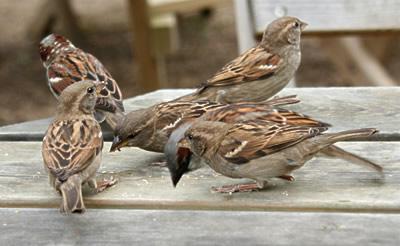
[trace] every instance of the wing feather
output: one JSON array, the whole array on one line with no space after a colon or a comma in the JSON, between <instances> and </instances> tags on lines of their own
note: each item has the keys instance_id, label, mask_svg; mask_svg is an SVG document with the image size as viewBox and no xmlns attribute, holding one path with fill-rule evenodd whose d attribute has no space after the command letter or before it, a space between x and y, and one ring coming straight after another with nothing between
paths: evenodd
<instances>
[{"instance_id":1,"label":"wing feather","mask_svg":"<svg viewBox=\"0 0 400 246\"><path fill-rule=\"evenodd\" d=\"M77 120L55 121L49 127L43 140L42 153L45 164L54 175L62 182L68 179L68 177L74 174L85 170L92 161L102 149L103 145L103 140L99 124L94 120L89 120Z\"/></svg>"}]
</instances>

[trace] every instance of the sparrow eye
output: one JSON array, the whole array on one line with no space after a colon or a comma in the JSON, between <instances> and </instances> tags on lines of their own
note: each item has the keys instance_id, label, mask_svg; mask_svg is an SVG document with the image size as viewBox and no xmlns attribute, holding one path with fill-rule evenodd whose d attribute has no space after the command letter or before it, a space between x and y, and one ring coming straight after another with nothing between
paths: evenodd
<instances>
[{"instance_id":1,"label":"sparrow eye","mask_svg":"<svg viewBox=\"0 0 400 246\"><path fill-rule=\"evenodd\" d=\"M91 94L95 91L94 87L89 87L87 90L88 95L89 94Z\"/></svg>"},{"instance_id":2,"label":"sparrow eye","mask_svg":"<svg viewBox=\"0 0 400 246\"><path fill-rule=\"evenodd\" d=\"M298 28L300 25L297 21L292 25L296 28Z\"/></svg>"},{"instance_id":3,"label":"sparrow eye","mask_svg":"<svg viewBox=\"0 0 400 246\"><path fill-rule=\"evenodd\" d=\"M192 134L188 134L187 138L190 140L194 139L193 138L193 135Z\"/></svg>"}]
</instances>

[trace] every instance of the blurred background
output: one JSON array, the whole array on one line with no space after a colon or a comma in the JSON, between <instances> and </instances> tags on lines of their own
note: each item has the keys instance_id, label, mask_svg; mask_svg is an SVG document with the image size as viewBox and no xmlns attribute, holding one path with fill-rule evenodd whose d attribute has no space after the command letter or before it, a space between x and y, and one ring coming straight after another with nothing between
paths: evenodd
<instances>
[{"instance_id":1,"label":"blurred background","mask_svg":"<svg viewBox=\"0 0 400 246\"><path fill-rule=\"evenodd\" d=\"M37 46L41 39L49 33L54 32L65 35L77 46L94 55L103 63L120 85L126 99L159 88L187 88L194 87L211 76L226 63L237 56L240 50L246 49L259 34L258 25L266 26L268 22L260 24L263 19L252 10L246 9L247 0L147 0L20 0L0 0L0 125L48 117L54 113L56 101L48 89L44 69L40 61ZM296 77L297 86L386 86L396 85L400 79L400 45L398 33L385 30L377 33L363 30L353 37L345 29L343 37L339 36L342 32L336 29L332 33L322 30L312 29L313 22L309 22L307 16L300 17L310 24L310 33L305 33L302 43L302 63ZM265 18L273 19L282 14L291 14L289 6L274 6L270 16ZM251 14L255 14L254 21L246 21ZM375 24L372 29L380 29Z\"/></svg>"}]
</instances>

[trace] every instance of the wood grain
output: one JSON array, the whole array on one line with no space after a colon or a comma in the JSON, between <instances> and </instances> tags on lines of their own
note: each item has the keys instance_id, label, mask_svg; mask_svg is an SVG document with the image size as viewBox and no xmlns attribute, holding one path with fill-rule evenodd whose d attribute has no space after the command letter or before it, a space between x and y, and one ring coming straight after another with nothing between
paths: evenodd
<instances>
[{"instance_id":1,"label":"wood grain","mask_svg":"<svg viewBox=\"0 0 400 246\"><path fill-rule=\"evenodd\" d=\"M1 225L0 241L5 245L119 245L257 245L399 245L400 237L395 229L400 227L400 215L396 214L315 213L270 212L208 211L189 211L96 209L90 210L82 216L62 216L52 209L16 209L0 209Z\"/></svg>"},{"instance_id":2,"label":"wood grain","mask_svg":"<svg viewBox=\"0 0 400 246\"><path fill-rule=\"evenodd\" d=\"M300 104L286 107L295 110L332 124L332 131L346 130L352 128L375 127L381 131L369 140L396 141L400 140L400 134L398 126L400 125L400 104L398 103L400 92L400 87L379 88L375 87L359 87L357 88L292 88L283 90L279 95L286 95L297 94L302 101ZM0 128L0 141L41 141L50 121L48 118L47 120L42 120L11 125ZM187 89L171 90L160 90L133 98L124 101L125 109L129 111L149 106L162 101L167 101L186 94L192 91ZM112 135L106 128L104 136L107 141L111 141Z\"/></svg>"},{"instance_id":3,"label":"wood grain","mask_svg":"<svg viewBox=\"0 0 400 246\"><path fill-rule=\"evenodd\" d=\"M93 194L87 189L84 194L86 205L90 208L98 207L103 208L205 209L232 210L269 210L312 211L368 211L385 212L400 211L400 142L364 142L354 143L348 142L338 145L379 163L384 167L386 176L385 180L379 179L378 175L360 167L348 164L342 161L322 158L317 158L310 162L303 168L294 173L297 180L291 183L273 179L265 191L228 195L215 194L210 192L210 187L243 182L248 180L236 180L220 176L207 167L196 171L184 177L177 188L173 188L166 168L154 167L149 164L162 159L162 155L131 148L117 153L106 153L110 144L105 145L104 151L103 166L99 172L100 178L113 176L119 179L117 186L99 194ZM41 143L36 142L0 142L0 207L59 207L60 197L48 184L47 176L44 172L40 150Z\"/></svg>"},{"instance_id":4,"label":"wood grain","mask_svg":"<svg viewBox=\"0 0 400 246\"><path fill-rule=\"evenodd\" d=\"M400 7L400 2L396 0L354 0L350 1L344 0L338 0L334 1L328 0L320 0L316 1L308 0L279 0L275 1L251 0L251 5L254 18L255 27L257 32L261 32L265 29L266 25L276 18L282 15L286 15L295 16L303 20L309 24L305 32L317 32L321 33L336 32L347 32L351 33L358 32L382 30L387 30L391 31L395 30L400 31L400 19L398 16L398 11Z\"/></svg>"}]
</instances>

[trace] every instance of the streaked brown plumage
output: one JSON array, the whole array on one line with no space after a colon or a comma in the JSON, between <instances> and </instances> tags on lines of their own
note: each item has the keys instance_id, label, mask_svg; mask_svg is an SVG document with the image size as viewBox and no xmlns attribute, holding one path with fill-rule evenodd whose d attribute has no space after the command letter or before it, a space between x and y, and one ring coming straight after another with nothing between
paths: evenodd
<instances>
[{"instance_id":1,"label":"streaked brown plumage","mask_svg":"<svg viewBox=\"0 0 400 246\"><path fill-rule=\"evenodd\" d=\"M114 140L110 151L114 151L127 146L141 148L145 150L156 152L163 152L166 144L171 133L178 127L184 123L198 118L215 109L227 107L227 105L203 100L194 102L184 101L177 101L161 103L148 108L130 112L121 120L114 133ZM266 110L275 106L296 103L299 101L295 96L287 96L289 97L276 98L265 102L255 103L251 103L251 107L258 107ZM240 105L241 103L236 104Z\"/></svg>"},{"instance_id":2,"label":"streaked brown plumage","mask_svg":"<svg viewBox=\"0 0 400 246\"><path fill-rule=\"evenodd\" d=\"M100 122L106 120L112 129L114 129L119 119L124 113L124 108L122 102L122 94L116 82L111 75L98 59L92 55L76 47L66 38L60 35L54 34L50 34L41 41L39 45L39 51L43 65L46 69L46 73L49 87L54 96L58 98L62 91L69 86L75 83L87 80L97 81L105 84L97 100L95 117Z\"/></svg>"},{"instance_id":3,"label":"streaked brown plumage","mask_svg":"<svg viewBox=\"0 0 400 246\"><path fill-rule=\"evenodd\" d=\"M234 123L257 124L260 128L276 124L283 126L292 127L318 128L321 132L327 129L330 125L326 123L313 119L308 116L292 111L275 107L276 108L260 107L259 105L250 103L242 103L233 105L226 105L207 112L196 121L216 121L228 123ZM194 161L192 161L192 152L178 148L177 143L183 138L186 131L191 125L191 123L186 123L174 130L171 134L164 151L167 161L167 165L169 169L174 187L185 173L200 166L199 159L194 156ZM339 158L354 164L375 170L381 171L380 166L366 159L344 150L334 145L331 145L320 151L324 156Z\"/></svg>"},{"instance_id":4,"label":"streaked brown plumage","mask_svg":"<svg viewBox=\"0 0 400 246\"><path fill-rule=\"evenodd\" d=\"M55 119L50 125L43 140L42 149L42 154L46 170L49 172L50 184L62 194L62 202L60 210L62 213L85 212L85 207L82 198L82 194L81 185L87 182L90 186L99 192L112 185L115 184L115 180L96 182L95 177L96 172L100 167L103 144L102 132L99 124L94 118L93 114L98 92L105 86L93 83L92 81L84 81L70 86L63 91L60 96L60 100Z\"/></svg>"},{"instance_id":5,"label":"streaked brown plumage","mask_svg":"<svg viewBox=\"0 0 400 246\"><path fill-rule=\"evenodd\" d=\"M257 181L253 184L231 185L213 189L218 192L232 192L249 191L258 189L262 189L270 178L280 178L288 180L293 180L291 172L301 167L316 154L323 149L339 141L352 140L362 137L367 137L377 132L377 129L359 129L335 133L331 133L321 134L327 128L323 127L311 127L293 126L274 123L266 124L255 121L247 123L230 124L221 122L203 121L196 121L185 133L185 138L179 142L179 148L188 148L196 155L200 157L213 169L217 172L232 178L248 178ZM377 171L381 172L381 167L377 166Z\"/></svg>"},{"instance_id":6,"label":"streaked brown plumage","mask_svg":"<svg viewBox=\"0 0 400 246\"><path fill-rule=\"evenodd\" d=\"M285 16L275 20L268 25L263 35L261 42L255 47L248 50L227 64L211 78L201 85L200 89L189 95L176 99L182 101L189 101L193 100L204 99L226 103L231 103L243 101L251 101L256 102L266 100L277 93L286 86L293 77L301 62L300 41L301 33L307 24L294 17Z\"/></svg>"}]
</instances>

